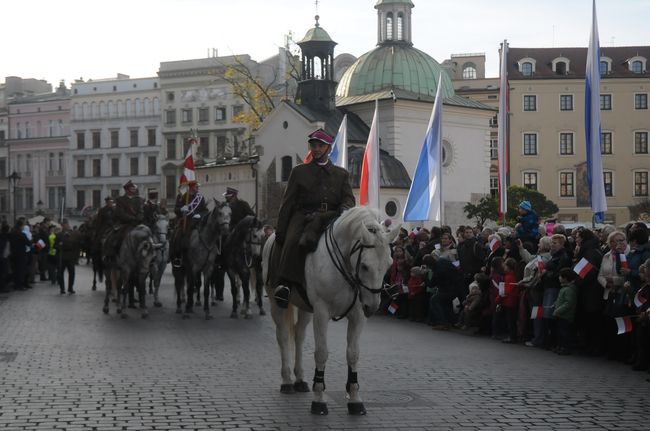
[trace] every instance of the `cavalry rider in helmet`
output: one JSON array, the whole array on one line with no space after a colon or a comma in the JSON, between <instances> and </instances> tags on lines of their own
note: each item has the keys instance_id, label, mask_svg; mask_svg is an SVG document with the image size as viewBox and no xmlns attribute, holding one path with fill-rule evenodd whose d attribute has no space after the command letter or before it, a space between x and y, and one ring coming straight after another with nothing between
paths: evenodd
<instances>
[{"instance_id":1,"label":"cavalry rider in helmet","mask_svg":"<svg viewBox=\"0 0 650 431\"><path fill-rule=\"evenodd\" d=\"M316 249L321 234L332 220L338 217L342 211L355 206L355 199L351 187L349 174L347 170L334 165L328 158L333 144L333 138L322 129L318 129L308 136L309 148L313 159L308 163L295 166L292 170L282 200L279 212L275 243L278 247L274 250L270 267L276 272L271 279L271 285L276 285L274 296L277 305L282 308L287 307L291 290L295 287L301 288L304 284L305 256ZM304 289L300 289L301 296L305 299Z\"/></svg>"},{"instance_id":2,"label":"cavalry rider in helmet","mask_svg":"<svg viewBox=\"0 0 650 431\"><path fill-rule=\"evenodd\" d=\"M177 195L174 211L177 217L177 221L170 247L170 258L173 266L178 268L181 267L183 253L187 247L192 229L196 228L199 222L208 212L207 204L203 195L199 193L199 182L192 180L187 183L187 192Z\"/></svg>"},{"instance_id":3,"label":"cavalry rider in helmet","mask_svg":"<svg viewBox=\"0 0 650 431\"><path fill-rule=\"evenodd\" d=\"M108 247L105 247L105 257L109 258L117 254L123 240L131 229L138 225L143 223L144 218L143 213L143 199L138 194L138 187L130 180L123 186L125 193L117 198L115 204L114 217L117 224L107 239Z\"/></svg>"},{"instance_id":4,"label":"cavalry rider in helmet","mask_svg":"<svg viewBox=\"0 0 650 431\"><path fill-rule=\"evenodd\" d=\"M231 209L231 213L230 226L231 232L237 224L248 215L255 216L255 214L248 203L244 200L238 198L238 190L227 186L226 192L222 194Z\"/></svg>"},{"instance_id":5,"label":"cavalry rider in helmet","mask_svg":"<svg viewBox=\"0 0 650 431\"><path fill-rule=\"evenodd\" d=\"M115 224L115 216L114 214L115 210L113 198L108 195L105 199L105 205L97 211L95 237L94 239L97 244L101 244L103 240L113 227Z\"/></svg>"}]
</instances>

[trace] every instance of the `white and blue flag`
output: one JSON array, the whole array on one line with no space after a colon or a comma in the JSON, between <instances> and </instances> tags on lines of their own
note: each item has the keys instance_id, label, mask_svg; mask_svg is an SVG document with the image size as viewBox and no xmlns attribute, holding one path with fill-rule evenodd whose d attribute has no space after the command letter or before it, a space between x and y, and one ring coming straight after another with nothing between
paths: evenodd
<instances>
[{"instance_id":1,"label":"white and blue flag","mask_svg":"<svg viewBox=\"0 0 650 431\"><path fill-rule=\"evenodd\" d=\"M441 180L442 150L442 97L441 93L442 81L442 73L438 80L438 86L432 112L415 172L406 202L403 217L404 221L442 221L442 184Z\"/></svg>"},{"instance_id":2,"label":"white and blue flag","mask_svg":"<svg viewBox=\"0 0 650 431\"><path fill-rule=\"evenodd\" d=\"M587 174L590 202L595 222L602 222L604 218L604 213L607 209L603 175L601 151L601 129L600 106L600 54L596 8L595 0L593 0L592 25L586 64L585 93L585 122L586 144Z\"/></svg>"},{"instance_id":3,"label":"white and blue flag","mask_svg":"<svg viewBox=\"0 0 650 431\"><path fill-rule=\"evenodd\" d=\"M330 161L335 165L346 169L348 168L347 163L347 114L345 114L343 118L340 126L334 141L332 150L329 156Z\"/></svg>"}]
</instances>

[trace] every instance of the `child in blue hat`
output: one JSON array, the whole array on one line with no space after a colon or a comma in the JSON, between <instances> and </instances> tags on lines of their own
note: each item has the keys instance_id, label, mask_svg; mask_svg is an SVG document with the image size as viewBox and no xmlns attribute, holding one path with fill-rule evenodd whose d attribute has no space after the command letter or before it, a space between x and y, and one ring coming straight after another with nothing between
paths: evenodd
<instances>
[{"instance_id":1,"label":"child in blue hat","mask_svg":"<svg viewBox=\"0 0 650 431\"><path fill-rule=\"evenodd\" d=\"M516 233L518 238L523 242L529 241L536 245L539 238L539 217L535 211L533 211L531 203L525 200L518 205L518 211Z\"/></svg>"}]
</instances>

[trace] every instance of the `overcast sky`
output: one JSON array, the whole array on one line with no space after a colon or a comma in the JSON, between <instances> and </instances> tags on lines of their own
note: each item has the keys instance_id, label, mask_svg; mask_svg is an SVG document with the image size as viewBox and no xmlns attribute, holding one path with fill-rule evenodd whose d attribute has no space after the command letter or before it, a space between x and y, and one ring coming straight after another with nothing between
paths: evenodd
<instances>
[{"instance_id":1,"label":"overcast sky","mask_svg":"<svg viewBox=\"0 0 650 431\"><path fill-rule=\"evenodd\" d=\"M46 79L54 85L63 78L68 85L75 78L94 79L113 77L120 72L135 77L156 76L160 62L206 57L209 48L217 48L219 55L250 54L254 60L262 60L275 54L290 30L299 41L313 24L316 7L314 0L116 0L108 1L86 0L21 0L3 2L1 7L3 19L3 39L0 43L0 81L6 76ZM415 47L428 53L441 63L452 54L483 52L487 54L487 76L498 76L498 46L504 38L514 47L587 46L590 28L591 0L412 0L415 5L413 12L413 40ZM376 0L319 0L318 7L321 25L338 44L335 55L346 52L358 57L376 46ZM597 0L601 46L650 45L650 34L647 23L650 16L650 0Z\"/></svg>"}]
</instances>

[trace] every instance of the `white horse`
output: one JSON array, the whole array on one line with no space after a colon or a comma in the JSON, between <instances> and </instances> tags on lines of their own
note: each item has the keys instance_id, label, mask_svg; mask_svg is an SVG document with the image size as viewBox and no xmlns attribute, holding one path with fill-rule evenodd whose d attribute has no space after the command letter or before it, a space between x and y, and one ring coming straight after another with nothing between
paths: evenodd
<instances>
[{"instance_id":1,"label":"white horse","mask_svg":"<svg viewBox=\"0 0 650 431\"><path fill-rule=\"evenodd\" d=\"M154 296L154 306L161 308L162 304L159 299L159 290L162 277L169 259L169 236L168 238L169 218L165 215L157 215L155 223L152 230L154 245L155 243L155 256L151 263L150 274L150 291Z\"/></svg>"},{"instance_id":2,"label":"white horse","mask_svg":"<svg viewBox=\"0 0 650 431\"><path fill-rule=\"evenodd\" d=\"M389 244L393 241L400 229L385 234L377 220L377 214L366 207L356 207L346 211L334 222L320 238L316 251L307 255L305 266L307 297L313 308L315 351L315 363L316 367L313 386L314 396L311 407L311 413L323 415L328 413L327 405L323 398L325 388L324 373L328 356L327 339L327 329L330 318L336 321L344 317L348 319L346 356L348 367L346 390L348 397L348 413L363 416L366 411L359 393L359 385L357 379L357 368L359 357L359 340L366 318L376 311L379 305L383 278L391 263ZM276 326L276 335L281 355L282 393L308 392L309 388L304 380L302 360L302 351L306 328L312 316L294 288L290 298L290 303L298 306L298 317L296 322L292 305L286 310L281 309L271 300L271 313ZM264 246L263 255L263 274L269 299L273 298L273 286L268 285L269 262L275 239L273 234ZM291 347L295 347L294 382L291 375Z\"/></svg>"}]
</instances>

